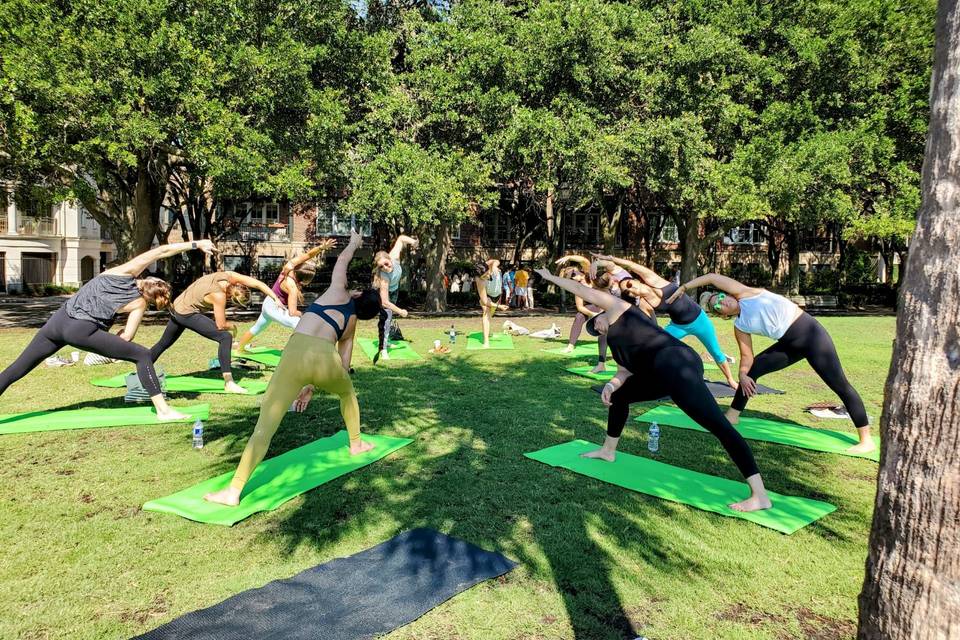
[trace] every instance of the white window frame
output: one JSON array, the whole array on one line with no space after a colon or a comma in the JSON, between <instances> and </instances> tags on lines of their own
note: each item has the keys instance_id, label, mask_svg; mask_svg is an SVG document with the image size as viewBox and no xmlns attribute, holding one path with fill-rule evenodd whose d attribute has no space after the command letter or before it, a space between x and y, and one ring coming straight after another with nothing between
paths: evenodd
<instances>
[{"instance_id":1,"label":"white window frame","mask_svg":"<svg viewBox=\"0 0 960 640\"><path fill-rule=\"evenodd\" d=\"M339 216L339 207L333 204L322 205L316 202L316 213L315 228L317 236L349 236L351 231L350 216ZM360 227L357 231L366 238L372 235L372 224L371 220L360 221Z\"/></svg>"},{"instance_id":2,"label":"white window frame","mask_svg":"<svg viewBox=\"0 0 960 640\"><path fill-rule=\"evenodd\" d=\"M661 228L657 239L658 243L667 244L679 244L679 230L674 219L669 216L664 216L665 220L663 225Z\"/></svg>"},{"instance_id":3,"label":"white window frame","mask_svg":"<svg viewBox=\"0 0 960 640\"><path fill-rule=\"evenodd\" d=\"M580 211L566 217L567 231L583 235L586 244L598 244L600 241L600 211Z\"/></svg>"},{"instance_id":4,"label":"white window frame","mask_svg":"<svg viewBox=\"0 0 960 640\"><path fill-rule=\"evenodd\" d=\"M744 225L741 225L728 230L723 239L724 245L749 246L760 246L766 243L761 224L756 222L751 222Z\"/></svg>"},{"instance_id":5,"label":"white window frame","mask_svg":"<svg viewBox=\"0 0 960 640\"><path fill-rule=\"evenodd\" d=\"M510 242L511 220L510 216L505 212L496 209L487 212L482 219L484 241L496 244L504 244Z\"/></svg>"}]
</instances>

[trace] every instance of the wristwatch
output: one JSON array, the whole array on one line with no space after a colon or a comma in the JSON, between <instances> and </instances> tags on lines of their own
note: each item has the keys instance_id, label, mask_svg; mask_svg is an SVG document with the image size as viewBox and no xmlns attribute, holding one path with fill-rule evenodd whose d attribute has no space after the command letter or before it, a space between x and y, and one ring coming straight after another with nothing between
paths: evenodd
<instances>
[{"instance_id":1,"label":"wristwatch","mask_svg":"<svg viewBox=\"0 0 960 640\"><path fill-rule=\"evenodd\" d=\"M197 242L196 241L192 241L191 244L192 249L195 250L198 248Z\"/></svg>"}]
</instances>

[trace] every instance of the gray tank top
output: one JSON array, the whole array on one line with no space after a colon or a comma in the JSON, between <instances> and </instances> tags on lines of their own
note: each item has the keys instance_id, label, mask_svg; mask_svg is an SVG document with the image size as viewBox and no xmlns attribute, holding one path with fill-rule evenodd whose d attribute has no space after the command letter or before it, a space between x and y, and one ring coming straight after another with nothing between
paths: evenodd
<instances>
[{"instance_id":1,"label":"gray tank top","mask_svg":"<svg viewBox=\"0 0 960 640\"><path fill-rule=\"evenodd\" d=\"M136 285L136 279L131 276L107 275L99 275L81 287L77 293L65 302L65 308L67 315L74 319L92 321L104 330L108 329L113 323L117 311L128 303L142 296Z\"/></svg>"}]
</instances>

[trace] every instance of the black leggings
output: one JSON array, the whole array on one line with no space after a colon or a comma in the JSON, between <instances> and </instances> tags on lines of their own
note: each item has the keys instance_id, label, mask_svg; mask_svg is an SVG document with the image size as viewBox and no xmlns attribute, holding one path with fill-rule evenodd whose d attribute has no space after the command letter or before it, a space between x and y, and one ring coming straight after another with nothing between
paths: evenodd
<instances>
[{"instance_id":1,"label":"black leggings","mask_svg":"<svg viewBox=\"0 0 960 640\"><path fill-rule=\"evenodd\" d=\"M651 366L642 371L633 373L611 397L612 404L609 409L607 434L611 437L620 437L629 415L629 404L654 400L668 395L679 408L718 439L743 476L747 478L759 472L750 447L739 433L731 426L704 383L702 359L687 345L665 347L657 353Z\"/></svg>"},{"instance_id":2,"label":"black leggings","mask_svg":"<svg viewBox=\"0 0 960 640\"><path fill-rule=\"evenodd\" d=\"M12 384L21 379L48 357L67 345L90 351L109 358L119 359L136 363L138 375L143 385L152 397L161 394L160 386L149 351L146 347L123 339L104 330L92 321L76 319L69 316L64 308L60 308L37 333L22 354L0 374L0 395Z\"/></svg>"},{"instance_id":3,"label":"black leggings","mask_svg":"<svg viewBox=\"0 0 960 640\"><path fill-rule=\"evenodd\" d=\"M762 376L785 368L805 358L817 374L842 401L857 428L868 426L868 420L862 399L846 378L831 337L818 321L808 314L804 312L778 341L757 355L748 373L749 377L756 381ZM745 407L748 400L740 387L730 407L741 412Z\"/></svg>"},{"instance_id":4,"label":"black leggings","mask_svg":"<svg viewBox=\"0 0 960 640\"><path fill-rule=\"evenodd\" d=\"M233 337L229 331L218 329L214 321L200 312L185 315L170 311L171 317L160 340L149 350L153 362L157 361L164 352L176 342L185 330L189 329L208 339L219 343L218 354L221 372L225 374L231 373L231 352Z\"/></svg>"}]
</instances>

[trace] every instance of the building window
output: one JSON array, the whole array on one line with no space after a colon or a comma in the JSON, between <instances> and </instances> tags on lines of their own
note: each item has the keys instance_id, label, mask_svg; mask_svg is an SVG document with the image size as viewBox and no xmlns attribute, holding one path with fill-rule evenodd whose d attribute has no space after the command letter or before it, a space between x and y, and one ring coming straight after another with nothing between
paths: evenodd
<instances>
[{"instance_id":1,"label":"building window","mask_svg":"<svg viewBox=\"0 0 960 640\"><path fill-rule=\"evenodd\" d=\"M349 236L351 231L351 216L342 214L337 205L332 203L324 204L317 204L316 230L317 236ZM372 236L372 224L370 220L360 222L358 232L363 236Z\"/></svg>"},{"instance_id":2,"label":"building window","mask_svg":"<svg viewBox=\"0 0 960 640\"><path fill-rule=\"evenodd\" d=\"M233 255L225 255L223 258L223 268L228 271L233 271L244 274L249 274L250 272L251 261L249 256Z\"/></svg>"},{"instance_id":3,"label":"building window","mask_svg":"<svg viewBox=\"0 0 960 640\"><path fill-rule=\"evenodd\" d=\"M462 224L456 224L451 230L451 240L460 240L462 233Z\"/></svg>"},{"instance_id":4,"label":"building window","mask_svg":"<svg viewBox=\"0 0 960 640\"><path fill-rule=\"evenodd\" d=\"M272 202L268 203L264 203L262 207L262 213L264 224L278 224L280 221L280 209L279 204Z\"/></svg>"},{"instance_id":5,"label":"building window","mask_svg":"<svg viewBox=\"0 0 960 640\"><path fill-rule=\"evenodd\" d=\"M760 223L751 222L751 223L730 229L724 237L723 242L727 245L759 245L764 243L765 237L762 229Z\"/></svg>"},{"instance_id":6,"label":"building window","mask_svg":"<svg viewBox=\"0 0 960 640\"><path fill-rule=\"evenodd\" d=\"M594 245L599 243L600 231L600 217L598 212L579 212L566 216L566 230L568 243L572 245Z\"/></svg>"},{"instance_id":7,"label":"building window","mask_svg":"<svg viewBox=\"0 0 960 640\"><path fill-rule=\"evenodd\" d=\"M502 244L511 241L511 233L512 221L510 217L506 212L497 210L488 211L484 214L482 223L484 240L489 243L496 244Z\"/></svg>"},{"instance_id":8,"label":"building window","mask_svg":"<svg viewBox=\"0 0 960 640\"><path fill-rule=\"evenodd\" d=\"M272 281L276 279L286 262L285 258L278 256L259 256L257 259L257 269L260 279L266 281Z\"/></svg>"},{"instance_id":9,"label":"building window","mask_svg":"<svg viewBox=\"0 0 960 640\"><path fill-rule=\"evenodd\" d=\"M659 235L658 242L668 244L679 244L679 233L677 225L672 217L665 217L665 219Z\"/></svg>"}]
</instances>

